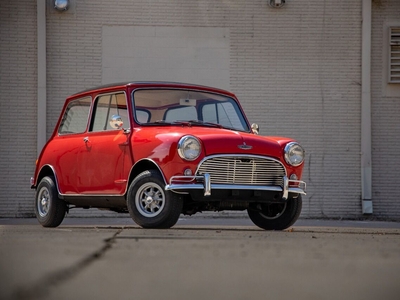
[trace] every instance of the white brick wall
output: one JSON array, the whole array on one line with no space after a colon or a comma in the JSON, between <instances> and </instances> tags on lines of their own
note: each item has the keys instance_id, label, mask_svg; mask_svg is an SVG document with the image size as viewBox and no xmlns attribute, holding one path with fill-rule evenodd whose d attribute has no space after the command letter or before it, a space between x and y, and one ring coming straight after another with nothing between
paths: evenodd
<instances>
[{"instance_id":1,"label":"white brick wall","mask_svg":"<svg viewBox=\"0 0 400 300\"><path fill-rule=\"evenodd\" d=\"M374 26L372 30L372 66L371 70L372 78L372 84L371 88L372 96L372 145L373 149L372 158L372 170L374 210L375 215L390 218L400 216L400 203L396 192L398 185L397 181L398 173L400 168L399 151L400 144L399 140L400 134L400 84L393 84L389 85L381 78L387 78L386 73L385 75L388 51L387 45L382 44L387 40L383 35L388 34L387 30L388 26L400 26L400 1L390 0L382 0L380 1L373 1L373 13L372 15ZM391 93L387 93L390 88Z\"/></svg>"},{"instance_id":2,"label":"white brick wall","mask_svg":"<svg viewBox=\"0 0 400 300\"><path fill-rule=\"evenodd\" d=\"M36 104L37 100L36 43L36 1L24 1L18 5L13 1L0 1L0 217L20 217L32 215L33 193L30 189L29 180L34 168L36 157Z\"/></svg>"},{"instance_id":3,"label":"white brick wall","mask_svg":"<svg viewBox=\"0 0 400 300\"><path fill-rule=\"evenodd\" d=\"M308 155L303 178L308 182L308 194L304 199L303 217L361 218L360 140L361 72L361 1L288 0L283 9L271 9L265 0L138 0L113 2L104 0L74 0L74 11L64 14L47 11L47 88L48 122L47 137L51 134L66 95L100 84L105 80L104 67L103 28L120 26L150 28L221 28L229 31L229 86L241 100L251 122L258 122L262 135L283 135L297 138L305 147ZM32 211L33 194L29 189L28 181L33 171L36 145L35 129L36 107L36 12L35 1L0 1L1 42L0 49L1 124L0 157L1 174L0 216L22 216ZM372 99L373 107L373 188L374 214L379 217L400 219L399 201L393 191L396 186L395 173L399 168L398 151L400 96L382 97L382 34L385 24L399 20L400 12L400 0L373 1ZM75 215L97 215L97 209L71 213ZM19 130L15 130L15 120L20 120L21 112L15 107L24 108L24 122L17 121ZM13 105L8 104L12 93Z\"/></svg>"},{"instance_id":4,"label":"white brick wall","mask_svg":"<svg viewBox=\"0 0 400 300\"><path fill-rule=\"evenodd\" d=\"M225 89L229 89L230 50L229 29L213 27L185 27L141 26L103 26L102 37L102 83L149 80L154 81L189 82L205 85L214 85Z\"/></svg>"}]
</instances>

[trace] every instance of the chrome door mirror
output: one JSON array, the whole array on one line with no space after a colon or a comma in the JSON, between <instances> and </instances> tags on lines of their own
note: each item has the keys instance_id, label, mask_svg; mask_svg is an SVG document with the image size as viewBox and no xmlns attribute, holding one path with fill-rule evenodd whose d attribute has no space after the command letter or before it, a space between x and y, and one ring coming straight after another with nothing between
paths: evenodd
<instances>
[{"instance_id":1,"label":"chrome door mirror","mask_svg":"<svg viewBox=\"0 0 400 300\"><path fill-rule=\"evenodd\" d=\"M110 120L109 123L111 127L112 128L117 129L121 129L123 125L123 123L122 118L118 115L113 115Z\"/></svg>"},{"instance_id":2,"label":"chrome door mirror","mask_svg":"<svg viewBox=\"0 0 400 300\"><path fill-rule=\"evenodd\" d=\"M259 128L258 124L254 123L251 125L251 128L253 132L253 133L258 135L259 133Z\"/></svg>"}]
</instances>

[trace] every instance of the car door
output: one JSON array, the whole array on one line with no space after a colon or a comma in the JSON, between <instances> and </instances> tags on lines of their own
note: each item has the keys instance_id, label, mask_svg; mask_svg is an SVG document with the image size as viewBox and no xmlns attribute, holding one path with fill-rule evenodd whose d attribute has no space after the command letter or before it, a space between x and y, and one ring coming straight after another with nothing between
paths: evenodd
<instances>
[{"instance_id":1,"label":"car door","mask_svg":"<svg viewBox=\"0 0 400 300\"><path fill-rule=\"evenodd\" d=\"M58 187L61 194L78 194L77 181L79 174L79 161L78 163L79 154L82 150L83 144L82 140L87 134L87 130L92 98L90 96L82 98L76 99L70 102L66 108L58 130L58 134L53 139L47 150L50 156L49 161L53 160L52 166L54 169L58 184Z\"/></svg>"},{"instance_id":2,"label":"car door","mask_svg":"<svg viewBox=\"0 0 400 300\"><path fill-rule=\"evenodd\" d=\"M84 194L111 195L122 195L125 191L129 174L130 168L132 164L130 152L129 141L130 127L127 108L126 95L123 91L122 92L99 95L95 100L89 130L82 140L83 146L79 154L79 169L77 181L79 193Z\"/></svg>"}]
</instances>

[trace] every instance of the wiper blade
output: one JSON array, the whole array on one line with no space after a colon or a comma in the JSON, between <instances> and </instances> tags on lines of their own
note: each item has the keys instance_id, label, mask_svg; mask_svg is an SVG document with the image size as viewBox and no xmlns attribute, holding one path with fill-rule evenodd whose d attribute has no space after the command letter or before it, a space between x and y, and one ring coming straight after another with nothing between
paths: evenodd
<instances>
[{"instance_id":1,"label":"wiper blade","mask_svg":"<svg viewBox=\"0 0 400 300\"><path fill-rule=\"evenodd\" d=\"M144 124L149 125L185 125L189 126L190 125L188 121L171 121L159 120L155 120L157 121L146 123Z\"/></svg>"},{"instance_id":2,"label":"wiper blade","mask_svg":"<svg viewBox=\"0 0 400 300\"><path fill-rule=\"evenodd\" d=\"M192 125L199 126L203 126L221 128L227 128L217 123L215 123L202 121L200 120L187 120L189 121L183 120L170 121L160 120L156 120L156 121L148 123L145 124L148 125L167 125L165 126L171 125L175 125L194 126ZM226 129L230 129L232 128L228 128Z\"/></svg>"},{"instance_id":3,"label":"wiper blade","mask_svg":"<svg viewBox=\"0 0 400 300\"><path fill-rule=\"evenodd\" d=\"M225 127L221 125L216 123L202 121L200 120L190 120L187 122L191 125L202 125L210 127L224 128Z\"/></svg>"},{"instance_id":4,"label":"wiper blade","mask_svg":"<svg viewBox=\"0 0 400 300\"><path fill-rule=\"evenodd\" d=\"M145 125L171 125L171 122L168 122L164 120L157 120L153 122L143 123Z\"/></svg>"}]
</instances>

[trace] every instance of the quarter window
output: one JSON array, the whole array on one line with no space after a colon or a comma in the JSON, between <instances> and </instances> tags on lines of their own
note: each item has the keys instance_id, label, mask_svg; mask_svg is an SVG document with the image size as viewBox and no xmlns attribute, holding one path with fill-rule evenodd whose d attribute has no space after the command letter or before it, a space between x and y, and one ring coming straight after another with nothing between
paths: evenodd
<instances>
[{"instance_id":1,"label":"quarter window","mask_svg":"<svg viewBox=\"0 0 400 300\"><path fill-rule=\"evenodd\" d=\"M82 133L86 131L91 102L91 98L89 97L84 98L72 101L67 107L60 125L59 130L59 134L63 134Z\"/></svg>"}]
</instances>

